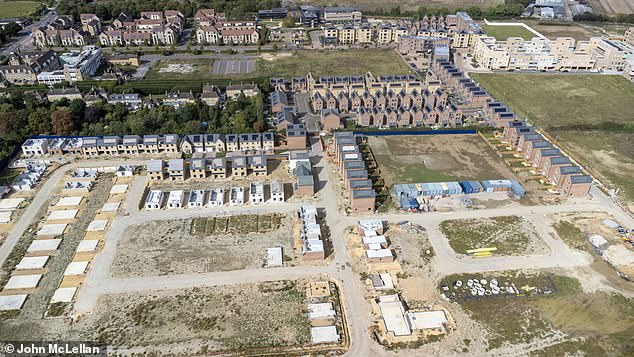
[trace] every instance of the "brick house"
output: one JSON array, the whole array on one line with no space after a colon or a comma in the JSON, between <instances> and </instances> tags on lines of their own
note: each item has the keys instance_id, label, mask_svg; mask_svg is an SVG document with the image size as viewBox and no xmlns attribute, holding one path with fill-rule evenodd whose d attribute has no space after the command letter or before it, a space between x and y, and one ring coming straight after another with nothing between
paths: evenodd
<instances>
[{"instance_id":1,"label":"brick house","mask_svg":"<svg viewBox=\"0 0 634 357\"><path fill-rule=\"evenodd\" d=\"M591 187L592 183L592 178L588 175L567 175L564 180L561 189L562 194L568 196L574 196L579 197L587 195Z\"/></svg>"},{"instance_id":2,"label":"brick house","mask_svg":"<svg viewBox=\"0 0 634 357\"><path fill-rule=\"evenodd\" d=\"M321 116L320 121L321 119L322 129L325 131L330 131L334 129L342 128L343 126L342 121L342 117L339 112L335 109L323 109L321 112Z\"/></svg>"}]
</instances>

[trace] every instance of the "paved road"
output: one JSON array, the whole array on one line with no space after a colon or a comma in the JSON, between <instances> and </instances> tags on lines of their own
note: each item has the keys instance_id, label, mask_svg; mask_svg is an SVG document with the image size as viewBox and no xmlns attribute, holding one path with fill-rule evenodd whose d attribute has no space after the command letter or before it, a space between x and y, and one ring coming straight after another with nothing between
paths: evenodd
<instances>
[{"instance_id":1,"label":"paved road","mask_svg":"<svg viewBox=\"0 0 634 357\"><path fill-rule=\"evenodd\" d=\"M2 266L22 235L26 232L26 230L33 222L37 215L50 198L49 194L62 177L70 170L80 167L89 167L112 166L116 165L111 161L86 161L83 162L65 165L60 167L50 174L46 181L42 183L37 193L29 205L20 217L2 245L0 247L0 266ZM136 160L134 161L125 161L126 163L134 165L141 165L146 163L143 161Z\"/></svg>"},{"instance_id":2,"label":"paved road","mask_svg":"<svg viewBox=\"0 0 634 357\"><path fill-rule=\"evenodd\" d=\"M37 27L47 26L50 22L54 20L57 15L55 10L53 10L48 12L37 21L32 24L21 31L29 34L23 36L3 47L0 51L0 55L7 56L18 48L23 49L27 49L32 47L34 39L30 35L34 29L39 28Z\"/></svg>"}]
</instances>

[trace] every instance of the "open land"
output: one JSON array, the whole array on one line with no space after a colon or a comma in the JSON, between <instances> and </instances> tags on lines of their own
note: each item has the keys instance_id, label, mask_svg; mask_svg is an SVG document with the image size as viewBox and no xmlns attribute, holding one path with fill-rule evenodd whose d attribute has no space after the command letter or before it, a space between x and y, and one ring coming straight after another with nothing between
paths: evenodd
<instances>
[{"instance_id":1,"label":"open land","mask_svg":"<svg viewBox=\"0 0 634 357\"><path fill-rule=\"evenodd\" d=\"M634 113L634 85L620 76L588 75L561 75L519 74L505 75L472 73L472 77L491 93L496 98L503 100L522 117L528 117L540 127L544 128L554 137L558 137L558 144L568 149L571 155L605 183L621 189L623 197L628 201L634 201L634 182L629 174L634 166L634 150L630 126L634 121L634 117L623 113Z\"/></svg>"},{"instance_id":2,"label":"open land","mask_svg":"<svg viewBox=\"0 0 634 357\"><path fill-rule=\"evenodd\" d=\"M2 9L2 17L7 18L20 17L24 17L32 15L41 5L41 2L23 1L1 1L0 6Z\"/></svg>"},{"instance_id":3,"label":"open land","mask_svg":"<svg viewBox=\"0 0 634 357\"><path fill-rule=\"evenodd\" d=\"M521 255L545 253L546 245L535 232L535 228L532 223L517 216L507 216L503 217L493 217L485 219L463 219L443 221L440 225L440 229L448 240L451 247L457 254L466 254L468 250L484 248L498 248L493 255Z\"/></svg>"},{"instance_id":4,"label":"open land","mask_svg":"<svg viewBox=\"0 0 634 357\"><path fill-rule=\"evenodd\" d=\"M245 79L243 80L266 77L282 77L305 76L309 71L315 76L326 76L349 75L355 74L362 75L369 71L376 75L411 73L411 70L395 51L386 49L367 49L365 50L326 51L301 51L294 53L287 53L265 54L255 60L255 67L252 73L224 75L215 75L212 70L212 60L208 59L173 60L161 60L146 74L146 79ZM193 71L175 72L168 72L171 64L173 69L175 64L188 64L192 66Z\"/></svg>"},{"instance_id":5,"label":"open land","mask_svg":"<svg viewBox=\"0 0 634 357\"><path fill-rule=\"evenodd\" d=\"M189 219L183 220L154 221L131 227L127 230L124 238L119 243L111 273L116 277L149 276L172 274L184 274L259 268L263 266L266 255L266 248L281 246L286 254L292 254L292 238L290 234L290 219L273 214L274 215L248 215Z\"/></svg>"},{"instance_id":6,"label":"open land","mask_svg":"<svg viewBox=\"0 0 634 357\"><path fill-rule=\"evenodd\" d=\"M512 174L508 168L503 162L486 144L478 135L426 135L424 136L369 137L369 143L383 177L388 187L396 183L411 183L468 180L476 180L510 178Z\"/></svg>"},{"instance_id":7,"label":"open land","mask_svg":"<svg viewBox=\"0 0 634 357\"><path fill-rule=\"evenodd\" d=\"M535 356L574 355L581 353L587 356L614 356L631 354L634 347L629 339L625 337L634 324L634 303L621 295L601 291L585 292L578 280L570 277L545 273L527 274L516 272L498 272L495 276L474 274L446 276L442 280L441 285L450 285L455 281L460 280L485 278L489 280L494 277L499 281L509 277L517 287L537 288L523 297L515 296L502 296L462 299L457 300L461 308L465 310L471 318L482 324L489 334L488 341L488 349L501 348L509 352L533 347ZM542 294L535 293L537 289L542 290Z\"/></svg>"},{"instance_id":8,"label":"open land","mask_svg":"<svg viewBox=\"0 0 634 357\"><path fill-rule=\"evenodd\" d=\"M418 0L395 0L388 3L372 0L357 0L352 4L358 7L363 11L367 11L388 10L397 6L403 11L412 11L416 10L421 6L432 8L447 8L451 9L468 7L470 6L487 7L504 3L504 0L430 0L426 1ZM298 0L298 4L308 4L318 6L333 6L334 2L330 0L317 0L313 1L309 0Z\"/></svg>"},{"instance_id":9,"label":"open land","mask_svg":"<svg viewBox=\"0 0 634 357\"><path fill-rule=\"evenodd\" d=\"M627 14L634 13L634 4L629 0L589 0L592 6L596 12L608 15Z\"/></svg>"},{"instance_id":10,"label":"open land","mask_svg":"<svg viewBox=\"0 0 634 357\"><path fill-rule=\"evenodd\" d=\"M521 26L493 26L482 24L481 26L487 35L495 38L499 41L506 41L510 37L520 37L526 40L529 40L537 36Z\"/></svg>"}]
</instances>

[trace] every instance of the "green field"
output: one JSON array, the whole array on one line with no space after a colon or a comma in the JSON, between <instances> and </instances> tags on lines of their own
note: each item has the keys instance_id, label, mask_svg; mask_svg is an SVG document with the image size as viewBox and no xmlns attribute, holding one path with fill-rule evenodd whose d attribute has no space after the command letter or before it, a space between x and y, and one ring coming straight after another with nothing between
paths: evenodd
<instances>
[{"instance_id":1,"label":"green field","mask_svg":"<svg viewBox=\"0 0 634 357\"><path fill-rule=\"evenodd\" d=\"M209 80L218 79L251 80L260 78L304 76L309 72L316 76L362 75L371 70L374 75L411 73L410 69L397 53L391 50L377 49L369 49L367 50L326 51L298 51L289 56L279 56L272 58L267 54L268 59L264 58L256 58L255 69L252 73L236 75L213 75L212 70L213 59L197 59L161 60L149 71L145 78L149 80L165 79L170 80ZM169 66L169 64L192 64L193 71L185 74L160 72Z\"/></svg>"},{"instance_id":2,"label":"green field","mask_svg":"<svg viewBox=\"0 0 634 357\"><path fill-rule=\"evenodd\" d=\"M482 24L481 26L487 35L491 36L495 38L499 41L506 41L510 37L520 37L526 40L529 40L537 36L528 30L521 26L493 26Z\"/></svg>"},{"instance_id":3,"label":"green field","mask_svg":"<svg viewBox=\"0 0 634 357\"><path fill-rule=\"evenodd\" d=\"M634 115L627 115L634 112L634 85L621 76L593 75L539 74L495 74L473 73L469 75L497 99L503 101L522 117L527 117L538 126L549 128L558 127L562 128L580 125L595 125L610 122L619 123L634 122Z\"/></svg>"},{"instance_id":4,"label":"green field","mask_svg":"<svg viewBox=\"0 0 634 357\"><path fill-rule=\"evenodd\" d=\"M1 1L0 4L2 10L0 12L0 17L6 18L19 17L24 17L32 15L42 4L38 2L26 1Z\"/></svg>"},{"instance_id":5,"label":"green field","mask_svg":"<svg viewBox=\"0 0 634 357\"><path fill-rule=\"evenodd\" d=\"M531 122L544 129L558 140L559 144L594 175L611 188L620 189L620 197L631 203L634 202L634 180L630 174L634 168L634 114L634 85L621 76L546 74L490 74L474 73L470 75L496 98L503 101L522 117L528 117Z\"/></svg>"}]
</instances>

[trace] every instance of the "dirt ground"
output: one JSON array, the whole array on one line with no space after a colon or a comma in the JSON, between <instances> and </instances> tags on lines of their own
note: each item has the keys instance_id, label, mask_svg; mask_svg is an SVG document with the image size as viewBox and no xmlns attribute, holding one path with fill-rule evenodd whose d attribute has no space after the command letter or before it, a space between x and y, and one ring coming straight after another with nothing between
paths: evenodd
<instances>
[{"instance_id":1,"label":"dirt ground","mask_svg":"<svg viewBox=\"0 0 634 357\"><path fill-rule=\"evenodd\" d=\"M508 167L480 137L475 135L426 135L422 136L369 137L370 146L379 166L382 177L386 180L386 185L391 186L396 183L412 183L466 180L503 179L513 178L513 174Z\"/></svg>"},{"instance_id":2,"label":"dirt ground","mask_svg":"<svg viewBox=\"0 0 634 357\"><path fill-rule=\"evenodd\" d=\"M589 0L596 12L605 14L610 15L625 14L634 13L634 4L629 0Z\"/></svg>"},{"instance_id":3,"label":"dirt ground","mask_svg":"<svg viewBox=\"0 0 634 357\"><path fill-rule=\"evenodd\" d=\"M204 232L192 231L192 219L179 220L154 221L131 227L127 230L123 239L118 243L117 252L112 268L112 274L116 277L150 276L174 274L199 273L259 268L263 266L266 256L266 248L281 246L284 254L290 259L295 259L293 252L290 217L282 217L278 228L270 232L264 233L253 232L237 224L236 216L231 216L228 221L236 223L228 226L225 233L204 234Z\"/></svg>"},{"instance_id":4,"label":"dirt ground","mask_svg":"<svg viewBox=\"0 0 634 357\"><path fill-rule=\"evenodd\" d=\"M492 255L526 255L545 254L548 250L547 244L536 234L534 223L517 216L508 216L506 217L495 217L491 218L450 220L441 222L440 229L447 238L452 249L459 254L466 254L466 250L484 248L498 248Z\"/></svg>"}]
</instances>

